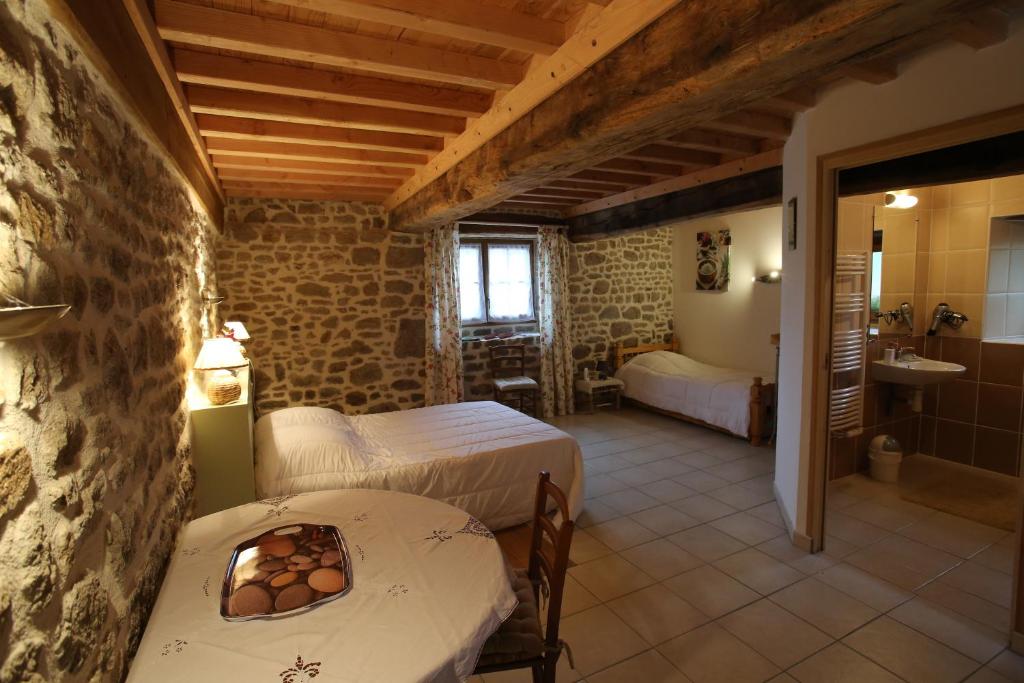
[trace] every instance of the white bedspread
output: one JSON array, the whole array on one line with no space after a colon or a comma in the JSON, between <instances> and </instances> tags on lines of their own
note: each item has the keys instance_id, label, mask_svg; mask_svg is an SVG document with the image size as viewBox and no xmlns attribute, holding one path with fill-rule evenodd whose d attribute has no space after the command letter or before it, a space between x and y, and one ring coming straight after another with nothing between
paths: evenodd
<instances>
[{"instance_id":1,"label":"white bedspread","mask_svg":"<svg viewBox=\"0 0 1024 683\"><path fill-rule=\"evenodd\" d=\"M625 382L624 395L654 407L675 412L698 419L742 437L748 437L750 390L754 375L749 371L721 368L700 363L684 355L667 351L656 351L635 356L616 372L616 377Z\"/></svg>"},{"instance_id":2,"label":"white bedspread","mask_svg":"<svg viewBox=\"0 0 1024 683\"><path fill-rule=\"evenodd\" d=\"M440 500L467 511L492 529L501 529L531 520L539 470L550 470L553 482L567 493L573 519L581 512L583 499L583 466L580 448L573 437L545 423L497 403L488 401L437 406L382 414L347 417L334 410L319 408L288 408L260 417L255 426L256 473L257 493L261 498L319 490L360 488L393 490L417 494Z\"/></svg>"}]
</instances>

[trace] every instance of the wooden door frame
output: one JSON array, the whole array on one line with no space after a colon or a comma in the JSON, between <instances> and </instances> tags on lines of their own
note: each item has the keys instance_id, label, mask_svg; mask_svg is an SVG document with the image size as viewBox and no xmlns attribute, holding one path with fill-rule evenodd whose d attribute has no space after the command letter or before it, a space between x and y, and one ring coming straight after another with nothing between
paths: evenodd
<instances>
[{"instance_id":1,"label":"wooden door frame","mask_svg":"<svg viewBox=\"0 0 1024 683\"><path fill-rule=\"evenodd\" d=\"M811 399L812 403L810 457L806 486L801 491L808 503L807 531L814 551L822 549L824 540L825 499L828 465L828 358L832 314L831 307L837 208L837 180L839 171L910 155L932 151L1024 130L1024 105L1022 105L831 153L818 157L815 170L818 185L814 197L816 204L809 216L815 222L818 239L811 270L816 286L814 291L812 345L815 360L812 366ZM1011 648L1024 653L1024 576L1021 571L1024 564L1024 478L1020 488L1014 569L1014 587L1012 603Z\"/></svg>"}]
</instances>

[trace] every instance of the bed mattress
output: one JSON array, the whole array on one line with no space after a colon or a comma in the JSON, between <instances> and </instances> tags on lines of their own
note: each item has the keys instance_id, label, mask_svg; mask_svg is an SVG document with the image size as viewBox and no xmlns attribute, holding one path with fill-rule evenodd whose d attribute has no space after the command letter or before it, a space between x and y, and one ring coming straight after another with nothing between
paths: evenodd
<instances>
[{"instance_id":1,"label":"bed mattress","mask_svg":"<svg viewBox=\"0 0 1024 683\"><path fill-rule=\"evenodd\" d=\"M634 357L615 373L625 383L624 396L648 405L698 419L744 438L748 437L750 417L750 389L755 375L748 371L715 367L698 362L684 355L667 351L655 351Z\"/></svg>"},{"instance_id":2,"label":"bed mattress","mask_svg":"<svg viewBox=\"0 0 1024 683\"><path fill-rule=\"evenodd\" d=\"M437 499L467 511L493 530L530 521L539 470L549 470L554 483L567 493L573 519L581 512L583 499L583 467L580 449L573 436L501 404L488 401L462 403L371 415L347 417L331 409L303 407L283 409L261 417L255 425L256 493L263 498L320 490L362 488L402 491Z\"/></svg>"}]
</instances>

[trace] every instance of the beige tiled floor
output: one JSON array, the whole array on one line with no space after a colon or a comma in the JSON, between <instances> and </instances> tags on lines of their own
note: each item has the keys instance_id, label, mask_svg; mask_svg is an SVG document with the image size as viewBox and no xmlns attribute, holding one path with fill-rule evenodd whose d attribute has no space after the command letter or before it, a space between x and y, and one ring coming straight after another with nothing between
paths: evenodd
<instances>
[{"instance_id":1,"label":"beige tiled floor","mask_svg":"<svg viewBox=\"0 0 1024 683\"><path fill-rule=\"evenodd\" d=\"M576 671L561 657L558 680L591 683L657 683L774 681L873 683L893 681L999 683L1024 680L1024 658L1007 651L1013 535L900 500L893 488L855 475L830 486L826 552L811 556L790 545L772 493L773 452L711 431L640 411L628 409L554 420L554 424L576 436L583 448L587 473L585 509L578 522L563 607L562 634L575 653ZM530 681L528 671L474 677L474 683Z\"/></svg>"}]
</instances>

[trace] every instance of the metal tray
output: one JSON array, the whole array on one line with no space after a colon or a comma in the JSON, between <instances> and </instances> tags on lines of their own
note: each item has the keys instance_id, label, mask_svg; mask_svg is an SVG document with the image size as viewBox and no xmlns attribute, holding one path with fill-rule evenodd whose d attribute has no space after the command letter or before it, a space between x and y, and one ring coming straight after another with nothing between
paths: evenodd
<instances>
[{"instance_id":1,"label":"metal tray","mask_svg":"<svg viewBox=\"0 0 1024 683\"><path fill-rule=\"evenodd\" d=\"M352 588L352 574L347 545L339 529L334 526L305 523L299 523L273 528L241 543L233 550L224 578L221 595L220 613L228 621L245 621L255 619L273 619L302 613L346 595Z\"/></svg>"}]
</instances>

